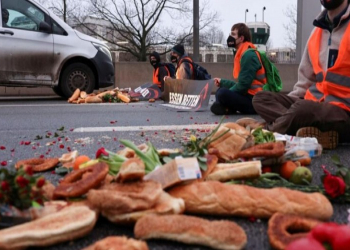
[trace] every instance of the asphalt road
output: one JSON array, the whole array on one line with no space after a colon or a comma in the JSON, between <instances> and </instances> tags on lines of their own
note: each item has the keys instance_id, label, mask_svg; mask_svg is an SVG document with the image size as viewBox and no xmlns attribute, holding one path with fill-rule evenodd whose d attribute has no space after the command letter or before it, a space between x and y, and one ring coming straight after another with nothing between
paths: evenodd
<instances>
[{"instance_id":1,"label":"asphalt road","mask_svg":"<svg viewBox=\"0 0 350 250\"><path fill-rule=\"evenodd\" d=\"M178 112L160 107L160 102L152 103L144 102L128 104L83 104L79 105L69 104L64 100L57 98L33 97L35 98L0 98L0 146L4 146L5 150L0 150L0 162L6 162L9 169L17 160L35 157L42 155L46 157L58 157L70 150L78 150L79 154L84 154L94 157L95 153L101 146L113 151L122 149L118 139L129 139L138 144L150 141L158 148L176 148L181 147L180 141L183 136L188 134L192 127L218 123L221 117L213 115L209 110L202 112ZM122 235L133 236L132 228L114 225L101 217L90 236L72 242L64 243L46 249L79 249L109 235ZM267 225L266 221L251 222L244 218L224 218L235 221L244 228L248 236L248 244L246 249L270 249L266 233ZM313 184L320 184L320 177L322 173L321 165L325 165L332 171L336 170L329 158L334 154L339 155L344 165L350 166L349 145L341 145L335 150L324 152L322 156L313 159L311 169L314 175ZM202 247L196 247L165 241L149 241L149 249L207 249ZM350 205L341 205L335 204L333 220L339 223L347 223L347 211ZM48 171L43 176L55 183L61 177ZM235 121L244 116L238 115L225 117L225 121ZM199 136L205 135L206 129L199 128L193 131ZM258 115L251 117L259 119Z\"/></svg>"}]
</instances>

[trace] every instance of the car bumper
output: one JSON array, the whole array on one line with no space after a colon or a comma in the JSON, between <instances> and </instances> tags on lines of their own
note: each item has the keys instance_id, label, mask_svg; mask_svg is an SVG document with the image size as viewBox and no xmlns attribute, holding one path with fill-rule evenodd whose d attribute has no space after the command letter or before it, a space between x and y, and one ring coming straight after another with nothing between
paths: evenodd
<instances>
[{"instance_id":1,"label":"car bumper","mask_svg":"<svg viewBox=\"0 0 350 250\"><path fill-rule=\"evenodd\" d=\"M96 89L101 88L112 86L114 86L114 81L115 77L114 76L115 74L114 65L110 58L102 52L98 51L96 55L92 60L92 61L95 66L97 70L98 78L98 84L96 85Z\"/></svg>"}]
</instances>

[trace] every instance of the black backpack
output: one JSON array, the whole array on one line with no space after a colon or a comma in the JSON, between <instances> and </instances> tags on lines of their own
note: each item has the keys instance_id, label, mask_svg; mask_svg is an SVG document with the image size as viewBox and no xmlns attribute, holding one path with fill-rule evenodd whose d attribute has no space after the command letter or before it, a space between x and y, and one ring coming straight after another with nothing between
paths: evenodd
<instances>
[{"instance_id":1,"label":"black backpack","mask_svg":"<svg viewBox=\"0 0 350 250\"><path fill-rule=\"evenodd\" d=\"M211 76L205 68L198 64L192 61L192 59L188 58L186 58L181 61L183 62L187 62L192 64L193 68L194 80L207 80L211 79Z\"/></svg>"},{"instance_id":2,"label":"black backpack","mask_svg":"<svg viewBox=\"0 0 350 250\"><path fill-rule=\"evenodd\" d=\"M163 66L167 68L170 74L170 77L175 77L175 73L176 71L175 66L171 63L162 63Z\"/></svg>"}]
</instances>

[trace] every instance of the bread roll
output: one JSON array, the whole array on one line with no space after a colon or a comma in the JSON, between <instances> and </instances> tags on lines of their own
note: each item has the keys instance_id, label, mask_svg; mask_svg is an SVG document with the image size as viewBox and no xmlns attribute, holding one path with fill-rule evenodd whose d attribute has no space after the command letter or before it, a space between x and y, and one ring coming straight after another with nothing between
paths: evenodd
<instances>
[{"instance_id":1,"label":"bread roll","mask_svg":"<svg viewBox=\"0 0 350 250\"><path fill-rule=\"evenodd\" d=\"M195 244L207 246L216 249L226 249L230 250L235 249L243 249L247 242L247 237L243 229L235 223L233 222L223 220L219 221L211 221L191 216L181 215L163 215L165 216L148 215L140 219L135 225L134 232L136 238L147 239L164 239L173 240L189 244Z\"/></svg>"},{"instance_id":2,"label":"bread roll","mask_svg":"<svg viewBox=\"0 0 350 250\"><path fill-rule=\"evenodd\" d=\"M268 225L268 234L270 243L274 250L275 249L282 250L286 248L289 244L296 240L306 237L309 232L315 227L322 222L317 220L303 217L297 215L283 214L279 213L275 213L269 220Z\"/></svg>"},{"instance_id":3,"label":"bread roll","mask_svg":"<svg viewBox=\"0 0 350 250\"><path fill-rule=\"evenodd\" d=\"M123 237L111 236L103 239L86 248L82 249L85 250L148 250L148 246L145 242L133 239L127 239L129 238L122 236Z\"/></svg>"},{"instance_id":4,"label":"bread roll","mask_svg":"<svg viewBox=\"0 0 350 250\"><path fill-rule=\"evenodd\" d=\"M11 249L17 249L29 247L43 247L66 241L73 240L84 236L92 230L96 222L96 213L85 206L70 206L60 211L46 216L40 219L16 226L6 229L0 230L0 249L4 250Z\"/></svg>"},{"instance_id":5,"label":"bread roll","mask_svg":"<svg viewBox=\"0 0 350 250\"><path fill-rule=\"evenodd\" d=\"M320 193L305 193L284 188L263 189L242 185L229 185L214 181L193 183L189 185L175 187L168 192L174 197L181 198L185 201L186 212L190 213L214 215L228 215L248 217L253 216L257 218L268 218L277 212L293 214L323 220L329 220L333 213L333 207L327 198Z\"/></svg>"}]
</instances>

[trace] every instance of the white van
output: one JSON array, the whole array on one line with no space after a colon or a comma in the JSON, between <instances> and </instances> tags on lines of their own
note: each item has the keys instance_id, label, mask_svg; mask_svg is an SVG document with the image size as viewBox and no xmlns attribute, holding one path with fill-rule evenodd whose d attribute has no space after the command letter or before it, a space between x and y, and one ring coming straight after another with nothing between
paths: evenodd
<instances>
[{"instance_id":1,"label":"white van","mask_svg":"<svg viewBox=\"0 0 350 250\"><path fill-rule=\"evenodd\" d=\"M96 89L114 85L114 66L112 62L111 54L107 46L99 40L81 33L73 29L50 11L33 0L0 0L1 14L0 41L0 86L19 87L44 87L42 86L52 87L56 94L65 97L70 97L76 88L83 90L89 93Z\"/></svg>"}]
</instances>

